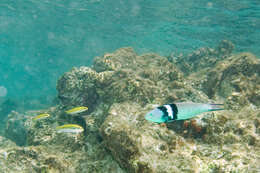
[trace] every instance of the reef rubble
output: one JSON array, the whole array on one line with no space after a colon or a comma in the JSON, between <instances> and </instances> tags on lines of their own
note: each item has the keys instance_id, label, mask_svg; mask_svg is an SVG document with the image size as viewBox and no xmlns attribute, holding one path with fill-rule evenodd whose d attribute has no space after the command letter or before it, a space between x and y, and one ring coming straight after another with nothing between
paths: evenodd
<instances>
[{"instance_id":1,"label":"reef rubble","mask_svg":"<svg viewBox=\"0 0 260 173\"><path fill-rule=\"evenodd\" d=\"M4 137L0 139L0 146L4 146L0 151L0 172L103 172L155 173L192 172L248 172L257 173L260 169L260 72L260 59L249 53L231 53L235 46L228 41L222 41L215 49L209 48L202 48L186 56L178 57L171 56L165 57L152 53L137 55L132 48L121 48L112 53L108 53L101 57L96 57L92 67L81 67L75 68L61 76L57 83L58 98L61 104L44 111L52 115L49 119L33 122L30 117L38 112L28 112L20 116L26 120L12 120L20 113L11 112L8 119ZM226 110L217 112L206 113L191 120L171 122L165 125L148 122L143 118L146 112L161 104L183 101L224 103ZM54 129L58 124L75 123L84 127L85 131L77 137L65 134L57 134ZM63 111L74 106L88 106L89 110L81 116L69 116ZM19 133L14 129L18 121L21 128L25 130L26 140L21 143L15 138L9 137ZM20 145L16 146L13 142Z\"/></svg>"}]
</instances>

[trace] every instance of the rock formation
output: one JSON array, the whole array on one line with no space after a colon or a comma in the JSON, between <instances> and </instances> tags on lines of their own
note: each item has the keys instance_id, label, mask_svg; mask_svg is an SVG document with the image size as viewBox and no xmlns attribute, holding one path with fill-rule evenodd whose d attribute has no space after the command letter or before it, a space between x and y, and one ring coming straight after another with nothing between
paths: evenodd
<instances>
[{"instance_id":1,"label":"rock formation","mask_svg":"<svg viewBox=\"0 0 260 173\"><path fill-rule=\"evenodd\" d=\"M34 122L29 118L22 124L26 131L26 146L18 147L12 145L1 149L2 157L0 157L0 171L9 172L15 171L46 172L129 172L146 173L198 172L256 172L260 170L259 164L260 160L260 133L259 129L260 123L260 60L250 53L232 54L233 44L224 40L216 49L202 48L189 55L182 57L163 57L152 53L137 55L132 48L122 48L95 59L92 67L83 67L75 68L61 76L57 83L58 97L61 104L44 111L52 114L49 119ZM145 120L143 115L156 106L162 104L183 101L224 103L227 110L203 114L191 120L171 122L166 125L152 123ZM84 127L85 132L76 137L66 134L59 134L55 133L55 126L67 123L77 123ZM74 106L89 106L89 111L80 116L69 116L63 111ZM6 129L6 136L17 143L16 139L11 139L13 126L9 118ZM25 114L25 117L31 117L32 112Z\"/></svg>"}]
</instances>

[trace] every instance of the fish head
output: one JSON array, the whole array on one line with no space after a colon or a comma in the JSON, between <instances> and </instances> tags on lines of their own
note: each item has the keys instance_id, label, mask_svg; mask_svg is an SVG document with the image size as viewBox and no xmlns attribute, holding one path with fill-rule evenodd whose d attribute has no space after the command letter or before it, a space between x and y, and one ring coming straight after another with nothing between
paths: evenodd
<instances>
[{"instance_id":1,"label":"fish head","mask_svg":"<svg viewBox=\"0 0 260 173\"><path fill-rule=\"evenodd\" d=\"M165 113L161 110L157 108L149 112L145 115L145 119L152 122L161 123L167 122L168 120L167 116L165 116Z\"/></svg>"}]
</instances>

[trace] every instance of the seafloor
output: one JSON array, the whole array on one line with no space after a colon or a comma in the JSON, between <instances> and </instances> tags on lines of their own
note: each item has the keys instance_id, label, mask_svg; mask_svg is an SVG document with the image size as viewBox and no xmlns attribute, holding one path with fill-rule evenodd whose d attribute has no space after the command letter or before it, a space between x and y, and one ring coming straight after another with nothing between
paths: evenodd
<instances>
[{"instance_id":1,"label":"seafloor","mask_svg":"<svg viewBox=\"0 0 260 173\"><path fill-rule=\"evenodd\" d=\"M228 41L223 41L215 48L201 48L188 55L172 55L165 57L152 53L137 55L132 48L123 48L96 58L92 67L83 67L75 68L61 76L57 83L59 104L46 110L34 111L29 111L24 114L13 111L9 114L4 131L4 136L0 137L0 172L9 173L13 172L66 173L79 172L96 173L119 173L123 172L152 173L220 173L224 172L241 173L260 173L260 60L250 53L232 53L234 46ZM164 125L148 122L143 118L146 112L161 104L188 101L209 103L224 103L226 110L217 112L206 113L188 121L178 121ZM76 136L56 133L55 127L66 123L77 123L85 128L85 133ZM63 111L76 106L89 106L88 112L80 116L69 116ZM32 121L31 117L41 112L48 112L52 116L44 120Z\"/></svg>"}]
</instances>

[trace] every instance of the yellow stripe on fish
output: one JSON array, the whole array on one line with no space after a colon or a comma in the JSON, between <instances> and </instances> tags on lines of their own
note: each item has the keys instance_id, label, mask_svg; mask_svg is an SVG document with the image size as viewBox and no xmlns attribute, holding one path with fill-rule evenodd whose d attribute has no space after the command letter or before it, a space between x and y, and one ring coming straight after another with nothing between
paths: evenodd
<instances>
[{"instance_id":1,"label":"yellow stripe on fish","mask_svg":"<svg viewBox=\"0 0 260 173\"><path fill-rule=\"evenodd\" d=\"M88 107L80 106L82 107L77 107L67 110L66 113L72 115L80 113L85 111L88 110Z\"/></svg>"},{"instance_id":2,"label":"yellow stripe on fish","mask_svg":"<svg viewBox=\"0 0 260 173\"><path fill-rule=\"evenodd\" d=\"M51 115L47 113L43 113L41 114L40 114L32 118L32 120L35 120L33 121L38 120L47 118Z\"/></svg>"},{"instance_id":3,"label":"yellow stripe on fish","mask_svg":"<svg viewBox=\"0 0 260 173\"><path fill-rule=\"evenodd\" d=\"M58 133L80 133L84 131L84 128L79 125L75 124L64 124L66 125L57 126L56 129Z\"/></svg>"}]
</instances>

